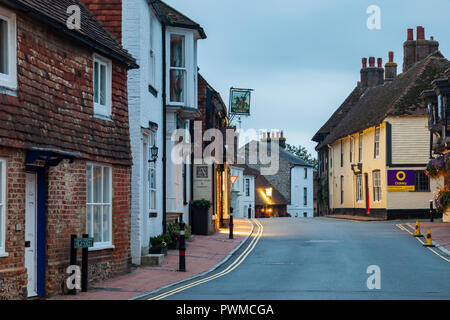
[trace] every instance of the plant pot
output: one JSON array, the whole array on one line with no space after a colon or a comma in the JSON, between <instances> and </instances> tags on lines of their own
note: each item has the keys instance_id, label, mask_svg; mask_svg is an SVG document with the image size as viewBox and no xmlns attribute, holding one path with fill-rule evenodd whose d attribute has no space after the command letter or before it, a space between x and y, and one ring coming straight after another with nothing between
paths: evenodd
<instances>
[{"instance_id":1,"label":"plant pot","mask_svg":"<svg viewBox=\"0 0 450 320\"><path fill-rule=\"evenodd\" d=\"M168 245L168 249L171 250L175 250L179 249L179 239L172 238L172 242Z\"/></svg>"},{"instance_id":2,"label":"plant pot","mask_svg":"<svg viewBox=\"0 0 450 320\"><path fill-rule=\"evenodd\" d=\"M153 247L149 248L149 254L164 254L166 257L168 248L167 246L162 247L156 246L158 247Z\"/></svg>"},{"instance_id":3,"label":"plant pot","mask_svg":"<svg viewBox=\"0 0 450 320\"><path fill-rule=\"evenodd\" d=\"M443 213L442 221L445 222L450 222L450 207L449 207L445 209Z\"/></svg>"}]
</instances>

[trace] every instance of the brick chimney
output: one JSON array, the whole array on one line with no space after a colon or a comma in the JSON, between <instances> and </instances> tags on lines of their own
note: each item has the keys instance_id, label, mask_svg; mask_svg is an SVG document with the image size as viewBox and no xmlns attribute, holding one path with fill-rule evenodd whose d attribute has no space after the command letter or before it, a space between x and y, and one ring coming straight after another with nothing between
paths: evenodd
<instances>
[{"instance_id":1,"label":"brick chimney","mask_svg":"<svg viewBox=\"0 0 450 320\"><path fill-rule=\"evenodd\" d=\"M388 55L389 55L389 63L388 61L385 65L385 82L392 82L397 76L397 69L398 65L394 62L394 52L392 51L390 51Z\"/></svg>"},{"instance_id":2,"label":"brick chimney","mask_svg":"<svg viewBox=\"0 0 450 320\"><path fill-rule=\"evenodd\" d=\"M426 58L430 54L438 50L439 48L439 42L434 40L432 37L429 41L425 39L425 29L421 26L417 26L417 40L414 40L413 29L408 29L407 35L407 39L404 43L404 55L403 72L408 71L415 63L420 61Z\"/></svg>"},{"instance_id":3,"label":"brick chimney","mask_svg":"<svg viewBox=\"0 0 450 320\"><path fill-rule=\"evenodd\" d=\"M369 57L369 67L367 67L367 58L362 58L362 62L361 77L360 86L363 88L373 87L384 84L384 70L382 64L382 59L378 58L377 62L377 66L375 66L375 57Z\"/></svg>"},{"instance_id":4,"label":"brick chimney","mask_svg":"<svg viewBox=\"0 0 450 320\"><path fill-rule=\"evenodd\" d=\"M95 17L117 40L120 44L122 41L122 0L80 0L84 5Z\"/></svg>"}]
</instances>

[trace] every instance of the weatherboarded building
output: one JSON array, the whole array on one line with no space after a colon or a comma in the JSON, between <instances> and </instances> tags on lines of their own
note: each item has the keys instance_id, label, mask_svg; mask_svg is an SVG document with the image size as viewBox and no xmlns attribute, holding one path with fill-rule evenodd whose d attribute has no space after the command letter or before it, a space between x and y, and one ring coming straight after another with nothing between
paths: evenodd
<instances>
[{"instance_id":1,"label":"weatherboarded building","mask_svg":"<svg viewBox=\"0 0 450 320\"><path fill-rule=\"evenodd\" d=\"M425 171L430 155L430 134L428 130L428 114L427 109L421 98L421 93L425 90L431 89L433 80L443 75L450 66L449 62L438 50L438 41L425 39L425 30L421 27L417 27L417 40L413 40L413 29L408 29L408 38L404 45L404 58L403 73L397 76L397 66L392 52L389 53L389 62L383 67L381 59L369 58L369 66L366 57L362 59L361 80L349 96L313 138L318 144L316 148L319 154L319 180L320 190L318 194L319 210L324 214L340 214L361 215L387 219L428 216L429 212L429 203L438 187L435 181L430 181Z\"/></svg>"},{"instance_id":2,"label":"weatherboarded building","mask_svg":"<svg viewBox=\"0 0 450 320\"><path fill-rule=\"evenodd\" d=\"M57 1L11 0L0 6L1 45L0 90L0 299L16 299L37 296L43 297L63 293L69 258L71 234L81 237L86 232L94 239L94 246L89 253L89 280L99 281L128 271L131 264L130 247L130 192L132 159L130 147L127 100L127 70L138 66L135 61L120 45L77 0ZM69 29L66 24L70 4L79 7L81 15L81 29Z\"/></svg>"}]
</instances>

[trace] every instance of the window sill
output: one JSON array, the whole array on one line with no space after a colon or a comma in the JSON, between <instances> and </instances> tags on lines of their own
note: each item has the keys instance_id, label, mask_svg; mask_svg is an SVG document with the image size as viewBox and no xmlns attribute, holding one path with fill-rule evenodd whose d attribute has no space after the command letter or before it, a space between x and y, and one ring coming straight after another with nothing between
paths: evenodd
<instances>
[{"instance_id":1,"label":"window sill","mask_svg":"<svg viewBox=\"0 0 450 320\"><path fill-rule=\"evenodd\" d=\"M11 88L0 84L0 94L2 94L9 95L14 97L18 97L18 95L17 88Z\"/></svg>"},{"instance_id":2,"label":"window sill","mask_svg":"<svg viewBox=\"0 0 450 320\"><path fill-rule=\"evenodd\" d=\"M0 252L0 258L8 257L9 255L9 253L4 252Z\"/></svg>"},{"instance_id":3,"label":"window sill","mask_svg":"<svg viewBox=\"0 0 450 320\"><path fill-rule=\"evenodd\" d=\"M100 246L95 246L88 249L89 252L94 251L98 251L110 249L115 249L115 246L113 245L104 245Z\"/></svg>"},{"instance_id":4,"label":"window sill","mask_svg":"<svg viewBox=\"0 0 450 320\"><path fill-rule=\"evenodd\" d=\"M111 116L109 116L101 114L94 114L94 118L100 119L101 120L108 121L112 122Z\"/></svg>"}]
</instances>

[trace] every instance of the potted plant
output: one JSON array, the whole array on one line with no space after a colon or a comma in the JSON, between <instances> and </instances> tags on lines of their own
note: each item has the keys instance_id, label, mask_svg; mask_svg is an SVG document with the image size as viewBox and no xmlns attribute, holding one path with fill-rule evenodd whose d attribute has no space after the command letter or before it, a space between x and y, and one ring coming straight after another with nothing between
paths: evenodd
<instances>
[{"instance_id":1,"label":"potted plant","mask_svg":"<svg viewBox=\"0 0 450 320\"><path fill-rule=\"evenodd\" d=\"M179 232L180 228L178 223L176 222L171 223L167 224L167 233L169 236L171 240L171 242L168 247L168 249L173 250L175 250L179 248Z\"/></svg>"},{"instance_id":2,"label":"potted plant","mask_svg":"<svg viewBox=\"0 0 450 320\"><path fill-rule=\"evenodd\" d=\"M151 247L149 249L149 254L162 254L167 255L167 251L168 245L167 240L167 236L163 234L160 235L155 237L151 237L150 240Z\"/></svg>"},{"instance_id":3,"label":"potted plant","mask_svg":"<svg viewBox=\"0 0 450 320\"><path fill-rule=\"evenodd\" d=\"M450 222L450 192L449 190L441 189L437 194L435 198L435 203L437 211L443 214L443 222Z\"/></svg>"},{"instance_id":4,"label":"potted plant","mask_svg":"<svg viewBox=\"0 0 450 320\"><path fill-rule=\"evenodd\" d=\"M211 201L203 199L199 200L191 201L190 203L192 215L192 234L208 235L208 228L209 222L208 215L209 209L211 206Z\"/></svg>"}]
</instances>

